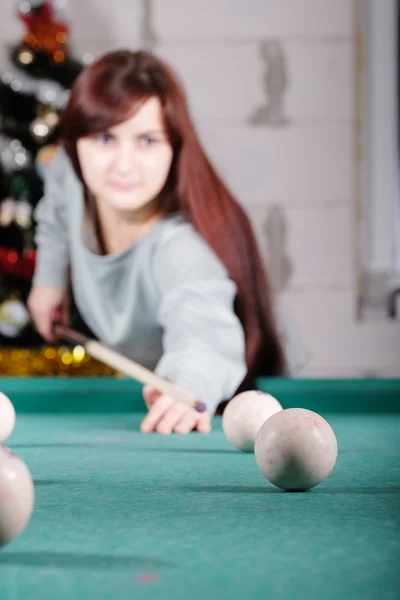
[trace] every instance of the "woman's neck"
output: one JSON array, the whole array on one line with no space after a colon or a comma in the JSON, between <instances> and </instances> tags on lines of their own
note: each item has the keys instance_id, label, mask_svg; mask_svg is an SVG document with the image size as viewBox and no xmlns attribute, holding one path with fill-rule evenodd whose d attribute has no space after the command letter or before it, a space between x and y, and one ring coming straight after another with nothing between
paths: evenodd
<instances>
[{"instance_id":1,"label":"woman's neck","mask_svg":"<svg viewBox=\"0 0 400 600\"><path fill-rule=\"evenodd\" d=\"M122 252L128 248L137 240L144 236L155 224L162 216L159 210L154 206L149 205L138 211L131 213L124 213L113 210L101 203L94 200L92 203L92 208L91 212L101 250L103 254L112 254Z\"/></svg>"}]
</instances>

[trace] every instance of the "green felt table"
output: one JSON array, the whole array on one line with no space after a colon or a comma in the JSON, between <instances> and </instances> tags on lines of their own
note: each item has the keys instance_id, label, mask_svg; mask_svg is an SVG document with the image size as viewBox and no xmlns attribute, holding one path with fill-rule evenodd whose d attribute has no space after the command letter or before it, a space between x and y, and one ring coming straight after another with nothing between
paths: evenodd
<instances>
[{"instance_id":1,"label":"green felt table","mask_svg":"<svg viewBox=\"0 0 400 600\"><path fill-rule=\"evenodd\" d=\"M23 534L0 551L0 600L126 599L139 598L242 599L399 600L400 589L400 380L321 381L301 380L260 380L260 388L272 392L285 407L301 406L315 410L328 419L336 433L340 452L333 474L319 486L306 493L285 493L267 482L259 471L253 455L242 453L231 447L222 433L220 416L214 419L211 435L166 436L140 433L139 426L145 412L139 383L122 379L2 379L0 387L13 400L17 413L17 425L7 445L28 464L35 483L36 503L33 517Z\"/></svg>"}]
</instances>

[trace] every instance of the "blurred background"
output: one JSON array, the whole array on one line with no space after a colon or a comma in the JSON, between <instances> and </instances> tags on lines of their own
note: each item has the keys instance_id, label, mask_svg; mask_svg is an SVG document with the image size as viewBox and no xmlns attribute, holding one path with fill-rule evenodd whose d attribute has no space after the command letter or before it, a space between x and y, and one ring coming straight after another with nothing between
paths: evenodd
<instances>
[{"instance_id":1,"label":"blurred background","mask_svg":"<svg viewBox=\"0 0 400 600\"><path fill-rule=\"evenodd\" d=\"M144 48L154 51L174 67L185 85L197 128L210 157L251 218L273 285L293 318L312 356L304 376L323 377L399 377L400 373L400 249L398 53L398 0L137 0L2 0L0 8L0 374L21 375L81 375L109 373L108 369L78 351L46 347L30 325L25 305L34 263L32 211L42 192L43 174L53 154L58 120L68 97L68 90L81 69L104 52L118 48Z\"/></svg>"}]
</instances>

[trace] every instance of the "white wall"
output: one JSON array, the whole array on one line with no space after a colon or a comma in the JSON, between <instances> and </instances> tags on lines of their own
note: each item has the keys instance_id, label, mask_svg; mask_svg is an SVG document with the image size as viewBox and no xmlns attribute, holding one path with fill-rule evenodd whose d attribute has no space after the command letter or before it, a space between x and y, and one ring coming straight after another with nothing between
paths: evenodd
<instances>
[{"instance_id":1,"label":"white wall","mask_svg":"<svg viewBox=\"0 0 400 600\"><path fill-rule=\"evenodd\" d=\"M347 375L400 375L400 326L391 322L357 322L355 316L355 297L353 197L353 16L351 0L170 0L140 1L136 0L69 0L73 46L78 56L86 51L98 54L115 47L152 46L177 69L187 87L193 113L206 147L230 186L251 216L265 258L284 287L282 295L314 356L307 374L326 376ZM289 123L276 127L251 125L251 117L266 101L261 42L277 40L282 48L288 79L284 97L284 111ZM5 0L0 10L0 39L15 43L21 30L12 13L13 1ZM271 207L279 207L286 231L285 246L276 249L267 228L266 220ZM270 250L274 247L281 257L274 261ZM289 276L282 276L283 264ZM4 49L0 61L4 63Z\"/></svg>"},{"instance_id":2,"label":"white wall","mask_svg":"<svg viewBox=\"0 0 400 600\"><path fill-rule=\"evenodd\" d=\"M397 0L381 0L380 4L374 0L367 0L368 14L366 26L368 34L368 42L365 49L367 56L366 83L368 91L366 106L366 113L368 120L366 129L367 137L370 141L366 154L366 178L367 184L366 205L366 214L368 222L366 246L367 250L367 267L370 272L390 272L400 269L400 262L397 237L400 231L394 227L398 217L396 210L399 201L398 144L397 92Z\"/></svg>"}]
</instances>

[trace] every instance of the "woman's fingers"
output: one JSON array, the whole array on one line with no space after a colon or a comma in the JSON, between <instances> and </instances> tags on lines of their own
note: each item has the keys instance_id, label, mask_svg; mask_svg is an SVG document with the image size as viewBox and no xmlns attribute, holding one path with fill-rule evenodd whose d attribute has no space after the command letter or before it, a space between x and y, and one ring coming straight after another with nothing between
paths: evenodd
<instances>
[{"instance_id":1,"label":"woman's fingers","mask_svg":"<svg viewBox=\"0 0 400 600\"><path fill-rule=\"evenodd\" d=\"M179 421L175 426L175 431L176 433L184 435L189 433L195 429L198 419L198 415L192 410L190 410L182 416L182 417Z\"/></svg>"},{"instance_id":2,"label":"woman's fingers","mask_svg":"<svg viewBox=\"0 0 400 600\"><path fill-rule=\"evenodd\" d=\"M147 433L151 432L156 430L156 426L160 420L166 412L172 405L175 401L170 397L165 395L161 395L150 407L148 413L142 422L141 427L141 431Z\"/></svg>"},{"instance_id":3,"label":"woman's fingers","mask_svg":"<svg viewBox=\"0 0 400 600\"><path fill-rule=\"evenodd\" d=\"M166 435L170 434L174 431L176 426L185 415L192 410L184 404L180 402L175 402L163 415L159 420L156 426L156 430L160 433Z\"/></svg>"},{"instance_id":4,"label":"woman's fingers","mask_svg":"<svg viewBox=\"0 0 400 600\"><path fill-rule=\"evenodd\" d=\"M143 390L143 395L146 403L149 408L149 412L143 420L141 426L141 432L148 433L156 431L163 434L167 435L173 432L181 434L186 434L195 429L203 433L207 433L211 431L210 417L208 413L199 413L182 402L178 402L168 396L160 394L152 388L146 386ZM155 393L159 396L155 400Z\"/></svg>"},{"instance_id":5,"label":"woman's fingers","mask_svg":"<svg viewBox=\"0 0 400 600\"><path fill-rule=\"evenodd\" d=\"M207 413L200 413L200 416L197 422L196 427L199 432L204 433L209 433L211 430L211 422L210 415Z\"/></svg>"},{"instance_id":6,"label":"woman's fingers","mask_svg":"<svg viewBox=\"0 0 400 600\"><path fill-rule=\"evenodd\" d=\"M162 394L157 390L153 387L149 385L145 385L142 392L144 400L148 409L151 407Z\"/></svg>"}]
</instances>

